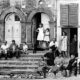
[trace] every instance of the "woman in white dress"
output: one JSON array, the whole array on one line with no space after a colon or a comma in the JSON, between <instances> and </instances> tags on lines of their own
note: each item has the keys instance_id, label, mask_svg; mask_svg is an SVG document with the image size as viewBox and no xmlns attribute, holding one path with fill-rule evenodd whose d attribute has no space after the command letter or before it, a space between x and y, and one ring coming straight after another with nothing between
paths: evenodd
<instances>
[{"instance_id":1,"label":"woman in white dress","mask_svg":"<svg viewBox=\"0 0 80 80\"><path fill-rule=\"evenodd\" d=\"M49 42L50 40L50 31L48 27L45 31L44 36L44 41Z\"/></svg>"},{"instance_id":2,"label":"woman in white dress","mask_svg":"<svg viewBox=\"0 0 80 80\"><path fill-rule=\"evenodd\" d=\"M37 39L39 42L39 46L41 43L44 39L44 31L43 24L40 24L38 29L37 30L38 34Z\"/></svg>"},{"instance_id":3,"label":"woman in white dress","mask_svg":"<svg viewBox=\"0 0 80 80\"><path fill-rule=\"evenodd\" d=\"M63 36L61 38L61 48L62 56L65 57L67 56L67 36L65 32L63 32Z\"/></svg>"},{"instance_id":4,"label":"woman in white dress","mask_svg":"<svg viewBox=\"0 0 80 80\"><path fill-rule=\"evenodd\" d=\"M48 48L48 45L50 41L50 31L48 27L44 32L44 40L46 43Z\"/></svg>"}]
</instances>

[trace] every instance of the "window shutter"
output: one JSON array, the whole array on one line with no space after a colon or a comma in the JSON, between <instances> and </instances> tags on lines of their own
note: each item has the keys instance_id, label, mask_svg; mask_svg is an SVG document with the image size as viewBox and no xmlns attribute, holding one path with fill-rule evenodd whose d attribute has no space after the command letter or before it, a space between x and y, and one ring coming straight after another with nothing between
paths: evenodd
<instances>
[{"instance_id":1,"label":"window shutter","mask_svg":"<svg viewBox=\"0 0 80 80\"><path fill-rule=\"evenodd\" d=\"M74 26L72 27L77 26L78 26L78 4L69 4L67 5L60 5L60 25L63 26Z\"/></svg>"},{"instance_id":2,"label":"window shutter","mask_svg":"<svg viewBox=\"0 0 80 80\"><path fill-rule=\"evenodd\" d=\"M68 24L68 5L60 5L60 22L61 26L69 25Z\"/></svg>"},{"instance_id":3,"label":"window shutter","mask_svg":"<svg viewBox=\"0 0 80 80\"><path fill-rule=\"evenodd\" d=\"M70 4L69 7L69 25L72 26L78 26L78 4Z\"/></svg>"}]
</instances>

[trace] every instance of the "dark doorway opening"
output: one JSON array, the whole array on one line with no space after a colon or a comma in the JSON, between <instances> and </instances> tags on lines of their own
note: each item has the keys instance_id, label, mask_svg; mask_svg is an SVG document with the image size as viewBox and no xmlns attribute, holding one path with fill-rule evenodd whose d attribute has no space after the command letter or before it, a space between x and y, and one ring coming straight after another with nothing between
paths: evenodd
<instances>
[{"instance_id":1,"label":"dark doorway opening","mask_svg":"<svg viewBox=\"0 0 80 80\"><path fill-rule=\"evenodd\" d=\"M67 38L67 53L70 58L71 53L72 55L72 50L74 50L74 46L75 45L75 53L79 54L76 52L78 52L77 49L78 51L77 46L78 44L77 39L78 35L77 34L77 28L62 28L62 33L65 32L66 32L67 36L66 34ZM74 39L74 35L76 35L76 44L74 44L72 46L72 44Z\"/></svg>"},{"instance_id":2,"label":"dark doorway opening","mask_svg":"<svg viewBox=\"0 0 80 80\"><path fill-rule=\"evenodd\" d=\"M78 54L78 47L77 49L78 42L77 38L78 38L77 32L77 28L70 28L70 55L72 55L72 54L76 56L77 58Z\"/></svg>"},{"instance_id":3,"label":"dark doorway opening","mask_svg":"<svg viewBox=\"0 0 80 80\"><path fill-rule=\"evenodd\" d=\"M36 13L38 14L35 14L32 20L32 39L34 50L39 50L37 51L42 50L44 49L41 49L39 45L39 41L37 41L38 32L36 31L39 27L39 25L41 22L41 13Z\"/></svg>"},{"instance_id":4,"label":"dark doorway opening","mask_svg":"<svg viewBox=\"0 0 80 80\"><path fill-rule=\"evenodd\" d=\"M71 43L74 37L75 34L77 39L77 28L70 28L70 41Z\"/></svg>"},{"instance_id":5,"label":"dark doorway opening","mask_svg":"<svg viewBox=\"0 0 80 80\"><path fill-rule=\"evenodd\" d=\"M36 29L35 27L36 31L37 29L38 28L40 23L41 23L41 13L38 13L34 15L34 17L36 21L36 27L35 25ZM37 37L38 33L37 31L36 33L35 37L36 35L35 39L37 42L37 47L38 45Z\"/></svg>"}]
</instances>

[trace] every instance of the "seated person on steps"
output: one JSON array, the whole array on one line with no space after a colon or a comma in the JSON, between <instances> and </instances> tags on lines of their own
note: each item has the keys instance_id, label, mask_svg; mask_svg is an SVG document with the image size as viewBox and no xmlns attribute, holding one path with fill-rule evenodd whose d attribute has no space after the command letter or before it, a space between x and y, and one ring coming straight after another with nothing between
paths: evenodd
<instances>
[{"instance_id":1,"label":"seated person on steps","mask_svg":"<svg viewBox=\"0 0 80 80\"><path fill-rule=\"evenodd\" d=\"M68 73L69 71L69 76L71 76L73 70L74 70L74 74L76 77L77 73L77 60L74 55L71 55L71 59L69 60L69 64L68 65L65 69Z\"/></svg>"},{"instance_id":2,"label":"seated person on steps","mask_svg":"<svg viewBox=\"0 0 80 80\"><path fill-rule=\"evenodd\" d=\"M54 63L53 67L52 65L51 68L49 71L49 72L53 72L56 77L56 73L59 71L63 71L64 58L60 55L59 56L55 58Z\"/></svg>"},{"instance_id":3,"label":"seated person on steps","mask_svg":"<svg viewBox=\"0 0 80 80\"><path fill-rule=\"evenodd\" d=\"M22 42L24 43L20 44L19 49L21 54L24 54L22 53L27 54L28 54L27 50L28 52L28 46L26 42Z\"/></svg>"},{"instance_id":4,"label":"seated person on steps","mask_svg":"<svg viewBox=\"0 0 80 80\"><path fill-rule=\"evenodd\" d=\"M9 48L9 54L10 58L14 57L18 58L20 56L18 46L15 41L16 40L12 40L12 42Z\"/></svg>"},{"instance_id":5,"label":"seated person on steps","mask_svg":"<svg viewBox=\"0 0 80 80\"><path fill-rule=\"evenodd\" d=\"M48 66L50 66L54 65L54 61L55 57L54 56L54 51L53 53L52 48L50 48L48 52L45 54L44 53L44 57L48 58L47 59L46 61Z\"/></svg>"},{"instance_id":6,"label":"seated person on steps","mask_svg":"<svg viewBox=\"0 0 80 80\"><path fill-rule=\"evenodd\" d=\"M23 44L23 53L26 53L28 49L28 46L25 41Z\"/></svg>"},{"instance_id":7,"label":"seated person on steps","mask_svg":"<svg viewBox=\"0 0 80 80\"><path fill-rule=\"evenodd\" d=\"M7 41L4 41L2 45L1 46L1 55L3 58L4 56L6 60L8 56L8 54L9 44L8 46Z\"/></svg>"},{"instance_id":8,"label":"seated person on steps","mask_svg":"<svg viewBox=\"0 0 80 80\"><path fill-rule=\"evenodd\" d=\"M58 49L58 41L57 43L56 39L52 39L54 40L50 41L49 48L51 48L53 53L54 53L54 57L59 56L60 53Z\"/></svg>"},{"instance_id":9,"label":"seated person on steps","mask_svg":"<svg viewBox=\"0 0 80 80\"><path fill-rule=\"evenodd\" d=\"M44 58L42 56L42 60L40 61L38 65L39 65L38 70L37 68L37 72L40 76L44 76L42 77L46 78L46 73L47 73L49 68L48 67L46 62Z\"/></svg>"}]
</instances>

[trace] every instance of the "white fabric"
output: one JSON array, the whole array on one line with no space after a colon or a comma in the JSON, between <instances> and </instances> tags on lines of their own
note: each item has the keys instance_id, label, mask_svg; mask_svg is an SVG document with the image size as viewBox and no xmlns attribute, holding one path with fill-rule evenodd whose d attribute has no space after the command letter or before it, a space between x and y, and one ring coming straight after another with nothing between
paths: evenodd
<instances>
[{"instance_id":1,"label":"white fabric","mask_svg":"<svg viewBox=\"0 0 80 80\"><path fill-rule=\"evenodd\" d=\"M62 36L61 45L61 51L67 51L67 36Z\"/></svg>"},{"instance_id":2,"label":"white fabric","mask_svg":"<svg viewBox=\"0 0 80 80\"><path fill-rule=\"evenodd\" d=\"M28 46L26 44L24 47L23 45L23 50L28 49Z\"/></svg>"},{"instance_id":3,"label":"white fabric","mask_svg":"<svg viewBox=\"0 0 80 80\"><path fill-rule=\"evenodd\" d=\"M56 40L55 45L55 47L58 47L58 42Z\"/></svg>"},{"instance_id":4,"label":"white fabric","mask_svg":"<svg viewBox=\"0 0 80 80\"><path fill-rule=\"evenodd\" d=\"M52 41L51 41L49 45L49 47L51 47L56 44Z\"/></svg>"},{"instance_id":5,"label":"white fabric","mask_svg":"<svg viewBox=\"0 0 80 80\"><path fill-rule=\"evenodd\" d=\"M16 47L15 49L15 45L12 46L13 51L15 51Z\"/></svg>"},{"instance_id":6,"label":"white fabric","mask_svg":"<svg viewBox=\"0 0 80 80\"><path fill-rule=\"evenodd\" d=\"M43 28L42 26L42 28L38 28L39 32L38 33L37 40L42 41L44 38L44 34L43 30L44 32Z\"/></svg>"},{"instance_id":7,"label":"white fabric","mask_svg":"<svg viewBox=\"0 0 80 80\"><path fill-rule=\"evenodd\" d=\"M28 46L26 45L25 46L24 44L23 49L25 52L28 48Z\"/></svg>"},{"instance_id":8,"label":"white fabric","mask_svg":"<svg viewBox=\"0 0 80 80\"><path fill-rule=\"evenodd\" d=\"M49 45L49 47L53 47L51 46L55 45L55 47L58 47L58 42L56 40L55 44L52 40Z\"/></svg>"},{"instance_id":9,"label":"white fabric","mask_svg":"<svg viewBox=\"0 0 80 80\"><path fill-rule=\"evenodd\" d=\"M44 41L48 41L49 43L50 39L49 36L49 32L47 31L45 32Z\"/></svg>"},{"instance_id":10,"label":"white fabric","mask_svg":"<svg viewBox=\"0 0 80 80\"><path fill-rule=\"evenodd\" d=\"M9 49L9 47L8 43L7 45L2 44L4 45L1 45L1 49L6 50L8 47Z\"/></svg>"}]
</instances>

